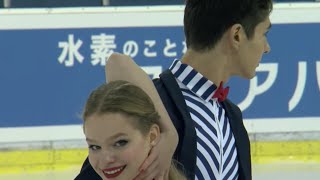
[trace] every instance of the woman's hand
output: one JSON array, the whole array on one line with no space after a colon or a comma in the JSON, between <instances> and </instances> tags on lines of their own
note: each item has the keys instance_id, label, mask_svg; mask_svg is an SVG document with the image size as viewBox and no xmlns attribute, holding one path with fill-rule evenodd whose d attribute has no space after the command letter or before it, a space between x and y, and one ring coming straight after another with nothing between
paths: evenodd
<instances>
[{"instance_id":1,"label":"woman's hand","mask_svg":"<svg viewBox=\"0 0 320 180\"><path fill-rule=\"evenodd\" d=\"M173 136L178 135L175 133L171 133L167 132L165 133L161 133L160 139L158 143L152 148L149 155L140 168L140 172L136 178L133 180L168 180L169 170L170 168L173 155L178 142L177 141L178 138Z\"/></svg>"}]
</instances>

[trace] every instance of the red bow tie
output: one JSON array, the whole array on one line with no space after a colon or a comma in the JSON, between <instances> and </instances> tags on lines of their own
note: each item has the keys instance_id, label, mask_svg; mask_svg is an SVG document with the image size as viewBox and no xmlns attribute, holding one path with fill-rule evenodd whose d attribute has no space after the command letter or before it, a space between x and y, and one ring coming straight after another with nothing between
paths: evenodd
<instances>
[{"instance_id":1,"label":"red bow tie","mask_svg":"<svg viewBox=\"0 0 320 180\"><path fill-rule=\"evenodd\" d=\"M229 91L229 87L223 88L223 82L221 81L219 86L216 90L213 96L211 97L213 98L217 98L219 102L221 102L225 100L227 96Z\"/></svg>"}]
</instances>

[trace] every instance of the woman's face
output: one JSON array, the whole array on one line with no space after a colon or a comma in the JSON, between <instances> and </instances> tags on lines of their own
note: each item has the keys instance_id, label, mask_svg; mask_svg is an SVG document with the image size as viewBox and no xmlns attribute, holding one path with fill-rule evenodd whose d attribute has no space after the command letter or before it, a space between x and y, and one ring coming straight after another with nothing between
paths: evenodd
<instances>
[{"instance_id":1,"label":"woman's face","mask_svg":"<svg viewBox=\"0 0 320 180\"><path fill-rule=\"evenodd\" d=\"M90 163L94 169L100 176L104 180L110 179L115 180L130 180L137 176L139 172L139 168L146 158L159 132L158 126L153 126L147 135L143 135L139 130L134 127L130 121L135 120L133 118L119 113L109 113L102 115L92 115L87 118L84 124L84 131L89 149L89 159Z\"/></svg>"}]
</instances>

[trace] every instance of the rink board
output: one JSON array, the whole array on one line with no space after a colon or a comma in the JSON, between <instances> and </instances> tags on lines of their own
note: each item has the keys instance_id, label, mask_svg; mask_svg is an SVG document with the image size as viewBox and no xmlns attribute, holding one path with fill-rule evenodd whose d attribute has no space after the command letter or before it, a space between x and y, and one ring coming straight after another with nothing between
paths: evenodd
<instances>
[{"instance_id":1,"label":"rink board","mask_svg":"<svg viewBox=\"0 0 320 180\"><path fill-rule=\"evenodd\" d=\"M88 153L87 149L62 149L54 150L50 150L40 150L18 151L9 151L0 153L0 174L8 174L31 173L49 170L58 171L78 167L79 171ZM290 142L251 142L251 148L252 164L258 164L283 163L313 163L320 164L320 141L294 141Z\"/></svg>"}]
</instances>

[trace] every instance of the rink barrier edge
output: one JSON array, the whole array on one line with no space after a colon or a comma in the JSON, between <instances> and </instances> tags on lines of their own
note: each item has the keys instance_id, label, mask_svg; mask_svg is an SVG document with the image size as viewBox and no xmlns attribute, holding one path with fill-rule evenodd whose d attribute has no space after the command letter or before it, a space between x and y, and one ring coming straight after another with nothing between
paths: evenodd
<instances>
[{"instance_id":1,"label":"rink barrier edge","mask_svg":"<svg viewBox=\"0 0 320 180\"><path fill-rule=\"evenodd\" d=\"M16 151L0 151L0 174L7 174L30 173L42 171L56 171L65 170L78 167L79 170L88 153L87 149L80 148L82 149L50 149L38 150ZM281 142L266 141L262 142L251 142L251 148L252 164L263 164L281 162L305 162L320 163L320 141L299 141Z\"/></svg>"}]
</instances>

